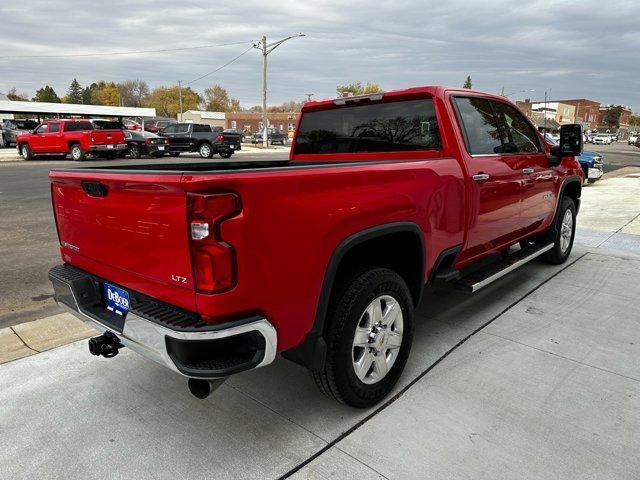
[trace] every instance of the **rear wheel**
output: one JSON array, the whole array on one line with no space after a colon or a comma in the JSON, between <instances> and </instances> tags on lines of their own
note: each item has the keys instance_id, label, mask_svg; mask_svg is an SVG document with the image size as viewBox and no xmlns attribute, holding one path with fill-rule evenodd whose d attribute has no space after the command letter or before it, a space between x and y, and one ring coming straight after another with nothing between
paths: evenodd
<instances>
[{"instance_id":1,"label":"rear wheel","mask_svg":"<svg viewBox=\"0 0 640 480\"><path fill-rule=\"evenodd\" d=\"M141 154L140 147L135 144L131 144L129 148L129 157L132 158L136 159L141 158Z\"/></svg>"},{"instance_id":2,"label":"rear wheel","mask_svg":"<svg viewBox=\"0 0 640 480\"><path fill-rule=\"evenodd\" d=\"M86 155L82 148L79 144L73 144L70 149L70 153L71 157L74 161L81 161L85 160L86 156Z\"/></svg>"},{"instance_id":3,"label":"rear wheel","mask_svg":"<svg viewBox=\"0 0 640 480\"><path fill-rule=\"evenodd\" d=\"M202 143L199 147L199 153L202 158L211 158L213 154L213 152L211 144L207 143Z\"/></svg>"},{"instance_id":4,"label":"rear wheel","mask_svg":"<svg viewBox=\"0 0 640 480\"><path fill-rule=\"evenodd\" d=\"M561 264L565 262L569 256L571 252L575 234L576 220L576 211L574 201L569 197L562 198L555 224L554 238L550 239L554 242L553 248L544 254L542 258L548 263L555 264Z\"/></svg>"},{"instance_id":5,"label":"rear wheel","mask_svg":"<svg viewBox=\"0 0 640 480\"><path fill-rule=\"evenodd\" d=\"M405 365L411 346L413 330L413 306L408 288L402 277L389 269L381 268L372 268L361 273L345 284L333 298L328 315L325 336L327 343L327 356L323 369L311 371L315 382L322 392L339 401L354 407L365 408L376 404L389 394L395 385Z\"/></svg>"},{"instance_id":6,"label":"rear wheel","mask_svg":"<svg viewBox=\"0 0 640 480\"><path fill-rule=\"evenodd\" d=\"M22 156L25 160L32 160L34 157L34 155L27 143L23 144L22 144L20 148L20 152Z\"/></svg>"},{"instance_id":7,"label":"rear wheel","mask_svg":"<svg viewBox=\"0 0 640 480\"><path fill-rule=\"evenodd\" d=\"M220 157L225 158L230 158L232 156L233 152L219 152Z\"/></svg>"}]
</instances>

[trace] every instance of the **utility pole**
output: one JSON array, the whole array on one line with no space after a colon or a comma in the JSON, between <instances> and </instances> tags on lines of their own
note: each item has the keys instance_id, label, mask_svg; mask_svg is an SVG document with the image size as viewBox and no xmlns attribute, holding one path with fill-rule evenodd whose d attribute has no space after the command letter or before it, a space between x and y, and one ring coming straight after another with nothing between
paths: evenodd
<instances>
[{"instance_id":1,"label":"utility pole","mask_svg":"<svg viewBox=\"0 0 640 480\"><path fill-rule=\"evenodd\" d=\"M269 44L268 45L266 36L263 36L260 42L254 45L254 48L261 50L263 58L263 71L262 94L262 112L263 134L263 147L268 149L268 130L267 107L267 57L273 50L286 41L296 37L306 36L300 32L299 34L291 36L285 38Z\"/></svg>"},{"instance_id":2,"label":"utility pole","mask_svg":"<svg viewBox=\"0 0 640 480\"><path fill-rule=\"evenodd\" d=\"M311 97L315 94L313 93L308 93L304 95L308 96L307 97L307 100L308 102L311 101Z\"/></svg>"},{"instance_id":3,"label":"utility pole","mask_svg":"<svg viewBox=\"0 0 640 480\"><path fill-rule=\"evenodd\" d=\"M180 116L179 121L182 122L183 111L182 96L182 90L181 86L182 82L180 81L178 81L179 91L179 104Z\"/></svg>"}]
</instances>

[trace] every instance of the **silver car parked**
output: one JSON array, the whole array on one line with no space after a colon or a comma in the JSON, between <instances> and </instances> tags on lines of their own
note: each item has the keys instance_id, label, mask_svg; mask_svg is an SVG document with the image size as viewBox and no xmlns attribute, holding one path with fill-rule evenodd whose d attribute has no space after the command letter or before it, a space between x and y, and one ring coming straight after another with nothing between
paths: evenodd
<instances>
[{"instance_id":1,"label":"silver car parked","mask_svg":"<svg viewBox=\"0 0 640 480\"><path fill-rule=\"evenodd\" d=\"M17 143L17 137L21 134L31 132L38 124L38 122L31 120L4 120L0 125L0 148L15 146Z\"/></svg>"}]
</instances>

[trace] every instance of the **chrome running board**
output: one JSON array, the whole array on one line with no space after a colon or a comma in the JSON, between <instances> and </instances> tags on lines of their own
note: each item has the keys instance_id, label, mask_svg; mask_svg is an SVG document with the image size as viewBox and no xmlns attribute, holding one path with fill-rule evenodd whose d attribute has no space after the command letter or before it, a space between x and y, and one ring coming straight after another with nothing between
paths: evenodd
<instances>
[{"instance_id":1,"label":"chrome running board","mask_svg":"<svg viewBox=\"0 0 640 480\"><path fill-rule=\"evenodd\" d=\"M554 243L550 243L545 245L530 245L507 256L501 260L455 282L456 287L469 292L475 292L488 285L548 251L554 247Z\"/></svg>"}]
</instances>

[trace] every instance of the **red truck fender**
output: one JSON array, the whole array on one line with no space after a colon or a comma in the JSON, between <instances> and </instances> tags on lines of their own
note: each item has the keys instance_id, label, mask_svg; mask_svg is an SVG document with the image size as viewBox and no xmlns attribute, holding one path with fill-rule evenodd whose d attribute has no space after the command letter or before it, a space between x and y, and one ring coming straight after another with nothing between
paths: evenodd
<instances>
[{"instance_id":1,"label":"red truck fender","mask_svg":"<svg viewBox=\"0 0 640 480\"><path fill-rule=\"evenodd\" d=\"M409 242L403 246L411 249L411 257L416 268L404 269L403 276L411 293L414 306L419 304L425 286L426 256L426 248L424 234L419 225L413 222L394 222L373 227L354 233L342 241L335 249L327 265L313 325L304 341L300 345L281 353L285 358L312 369L320 369L324 365L327 346L323 335L328 308L332 294L335 290L336 281L339 277L341 268L348 268L348 257L360 247L372 241L378 240L400 234L404 236L403 242Z\"/></svg>"}]
</instances>

